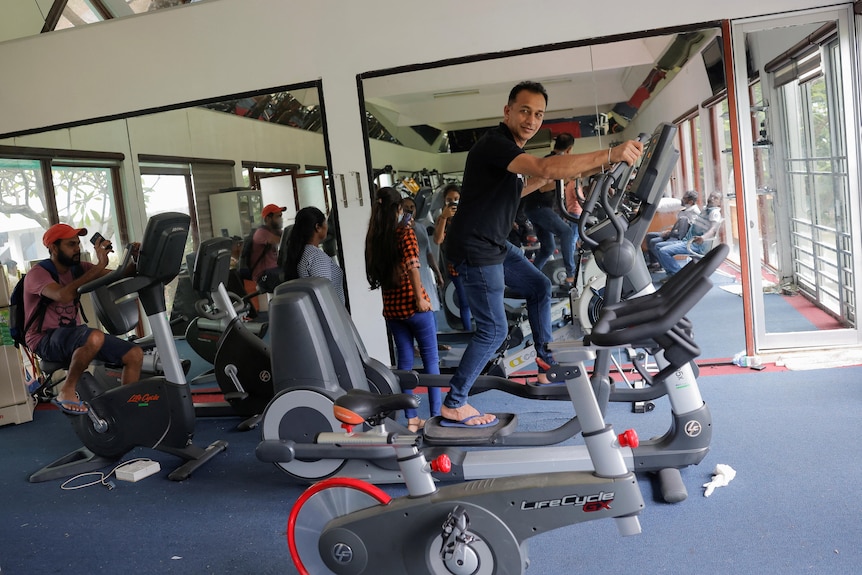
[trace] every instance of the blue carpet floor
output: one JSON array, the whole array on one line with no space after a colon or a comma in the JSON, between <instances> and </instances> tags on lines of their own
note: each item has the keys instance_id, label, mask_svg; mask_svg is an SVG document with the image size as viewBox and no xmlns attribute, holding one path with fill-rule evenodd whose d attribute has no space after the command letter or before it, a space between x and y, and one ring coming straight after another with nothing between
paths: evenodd
<instances>
[{"instance_id":1,"label":"blue carpet floor","mask_svg":"<svg viewBox=\"0 0 862 575\"><path fill-rule=\"evenodd\" d=\"M686 315L694 323L696 340L702 351L700 359L730 358L745 347L745 339L743 309L743 301L741 297L723 290L720 286L734 284L734 280L720 273L716 273L711 276L713 287L701 301ZM797 332L816 331L816 327L790 304L786 297L779 294L764 294L764 314L771 332Z\"/></svg>"},{"instance_id":2,"label":"blue carpet floor","mask_svg":"<svg viewBox=\"0 0 862 575\"><path fill-rule=\"evenodd\" d=\"M721 273L716 273L711 277L714 286L686 316L694 323L695 338L701 350L698 361L727 360L745 348L745 337L743 307L743 301L741 297L723 290L719 286L734 284L734 279ZM816 327L793 307L784 296L777 294L764 294L764 312L768 322L769 329L775 332L812 332L812 337L816 337ZM468 336L449 332L449 328L445 325L445 313L437 312L438 325L443 325L443 332L438 338L440 342L451 345L453 350L440 353L444 366L456 366L468 340ZM569 327L555 332L555 339L569 339ZM653 276L656 283L665 276L661 273ZM573 337L582 338L579 330ZM422 363L417 359L417 368Z\"/></svg>"},{"instance_id":3,"label":"blue carpet floor","mask_svg":"<svg viewBox=\"0 0 862 575\"><path fill-rule=\"evenodd\" d=\"M532 538L529 547L533 574L589 573L628 574L802 574L833 575L858 573L862 560L862 484L857 480L862 448L853 438L862 405L862 367L800 372L750 372L701 378L701 388L715 419L713 449L702 464L682 471L690 499L674 506L657 501L649 477L640 478L647 506L641 517L644 534L622 539L611 522L586 523ZM183 484L166 480L175 458L138 448L127 457L148 456L161 462L163 471L136 484L119 482L113 491L97 486L74 491L60 491L60 482L28 484L28 474L79 445L65 417L57 411L37 410L35 422L0 428L2 510L0 514L0 568L4 575L30 575L39 573L232 574L294 574L284 537L286 517L301 489L276 467L258 462L252 454L259 434L231 432L235 419L199 419L196 442L204 445L217 438L226 439L231 446ZM536 403L491 391L474 397L475 404L486 411L515 410L525 429L548 428L570 416L571 406L557 402ZM643 438L663 432L669 423L666 401L660 400L652 413L632 414L625 405L611 405L608 418L618 431L633 426ZM736 479L704 499L700 485L708 481L717 462L736 468ZM390 486L384 490L397 495L404 489Z\"/></svg>"}]
</instances>

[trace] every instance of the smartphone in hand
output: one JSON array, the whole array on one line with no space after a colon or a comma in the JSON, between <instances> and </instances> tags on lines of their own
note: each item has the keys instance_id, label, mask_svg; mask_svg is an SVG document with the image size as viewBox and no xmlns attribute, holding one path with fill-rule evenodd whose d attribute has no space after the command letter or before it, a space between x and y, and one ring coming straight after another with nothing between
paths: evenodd
<instances>
[{"instance_id":1,"label":"smartphone in hand","mask_svg":"<svg viewBox=\"0 0 862 575\"><path fill-rule=\"evenodd\" d=\"M104 240L105 239L97 230L90 239L91 243L95 247L100 240ZM108 249L111 249L111 245L109 242L108 247Z\"/></svg>"}]
</instances>

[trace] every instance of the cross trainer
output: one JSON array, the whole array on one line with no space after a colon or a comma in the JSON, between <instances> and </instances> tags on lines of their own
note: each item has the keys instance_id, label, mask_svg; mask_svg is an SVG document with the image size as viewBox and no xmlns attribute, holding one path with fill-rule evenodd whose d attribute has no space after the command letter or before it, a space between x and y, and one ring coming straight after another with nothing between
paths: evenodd
<instances>
[{"instance_id":1,"label":"cross trainer","mask_svg":"<svg viewBox=\"0 0 862 575\"><path fill-rule=\"evenodd\" d=\"M262 425L263 440L256 451L260 459L275 463L296 479L309 482L336 474L364 478L376 483L403 481L387 449L370 458L372 451L364 450L362 460L351 461L352 453L341 445L322 445L319 438L314 439L316 431L337 430L340 424L329 413L334 398L352 388L373 388L385 394L400 389L399 378L413 378L408 385L446 385L449 379L406 372L394 373L368 357L347 314L328 302L326 291L311 280L303 282L289 282L277 288L271 311L274 340L285 345L285 349L309 349L302 356L316 359L301 366L290 365L289 354L275 354L273 365L276 389L281 391L267 408ZM536 432L516 432L517 420L515 414L498 414L502 424L486 429L455 429L427 423L423 435L423 447L431 449L453 449L462 453L452 456L455 471L447 479L466 479L507 475L512 452L462 451L465 446L553 446L582 431L577 416L555 430ZM675 466L682 467L698 463L706 454L711 436L711 422L705 408L694 381L692 404L698 403L691 416L702 416L701 432L693 436L682 436L680 430L697 426L687 421L680 425L676 422L665 436L650 441L630 458L631 468L643 471L658 471ZM548 392L544 397L523 386L501 378L484 376L476 383L479 388L496 388L534 398L562 398L560 386L544 386L536 390ZM688 393L684 389L668 388L663 382L679 369L688 369L678 354L654 380L650 394ZM672 149L672 128L660 125L651 148ZM663 188L669 169L663 169L642 180ZM685 492L680 482L665 494L669 500L684 500ZM536 462L552 460L553 453L532 449ZM587 467L589 461L568 456L566 465ZM607 403L606 373L604 383L594 384ZM299 317L308 327L309 333L296 333ZM385 429L399 431L399 423L385 421ZM290 326L291 334L279 332L280 325ZM661 153L650 156L660 164ZM644 174L650 173L649 165L641 167ZM318 323L308 321L312 316L318 316Z\"/></svg>"}]
</instances>

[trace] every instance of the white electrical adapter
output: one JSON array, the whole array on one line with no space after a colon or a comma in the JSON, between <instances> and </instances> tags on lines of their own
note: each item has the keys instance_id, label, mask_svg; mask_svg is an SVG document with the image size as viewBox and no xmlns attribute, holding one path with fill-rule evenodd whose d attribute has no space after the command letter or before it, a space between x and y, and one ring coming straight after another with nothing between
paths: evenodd
<instances>
[{"instance_id":1,"label":"white electrical adapter","mask_svg":"<svg viewBox=\"0 0 862 575\"><path fill-rule=\"evenodd\" d=\"M136 482L160 471L160 466L159 462L150 460L142 460L140 461L134 461L117 468L116 473L117 479L129 482Z\"/></svg>"}]
</instances>

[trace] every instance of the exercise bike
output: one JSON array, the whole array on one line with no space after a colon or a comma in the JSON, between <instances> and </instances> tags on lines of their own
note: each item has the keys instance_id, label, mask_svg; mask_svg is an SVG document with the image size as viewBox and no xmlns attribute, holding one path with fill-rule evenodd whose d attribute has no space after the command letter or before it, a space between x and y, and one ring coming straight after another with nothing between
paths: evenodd
<instances>
[{"instance_id":1,"label":"exercise bike","mask_svg":"<svg viewBox=\"0 0 862 575\"><path fill-rule=\"evenodd\" d=\"M259 335L262 325L256 322L250 328L241 316L237 315L234 299L225 287L229 270L232 242L231 238L212 238L202 242L193 265L192 284L196 291L207 294L207 299L218 312L221 329L217 333L217 342L212 360L214 373L201 375L192 382L196 384L214 379L224 397L224 402L195 403L195 411L198 416L224 416L239 415L245 418L236 428L245 431L255 427L265 407L274 395L270 364L270 351ZM200 317L189 325L189 329L200 324Z\"/></svg>"},{"instance_id":2,"label":"exercise bike","mask_svg":"<svg viewBox=\"0 0 862 575\"><path fill-rule=\"evenodd\" d=\"M149 378L127 385L109 387L85 371L77 386L78 395L88 408L87 415L68 415L83 447L55 461L30 476L30 482L40 482L95 470L111 464L135 447L148 447L174 455L186 461L168 475L169 480L182 481L197 469L227 447L227 442L217 440L204 449L193 444L195 416L190 392L178 355L166 314L165 285L177 275L189 230L190 216L180 213L162 213L151 218L146 227L134 276L123 277L131 259L131 252L128 248L118 269L79 288L79 293L86 293L104 286L109 297L104 301L113 303L115 308L111 316L118 319L127 316L137 321L137 300L132 295L137 294L150 322L157 347L160 351L165 376Z\"/></svg>"},{"instance_id":3,"label":"exercise bike","mask_svg":"<svg viewBox=\"0 0 862 575\"><path fill-rule=\"evenodd\" d=\"M185 331L185 340L196 354L210 364L214 364L221 337L233 317L241 317L246 329L260 339L264 338L268 329L268 322L249 320L249 310L253 309L249 301L254 295L241 296L231 291L227 291L231 304L230 308L223 310L215 302L212 294L213 288L211 284L212 272L208 267L202 271L200 263L202 256L213 257L208 253L203 255L202 248L211 245L211 240L218 240L220 252L231 240L227 238L213 238L203 242L196 254L187 256L188 281L191 286L187 289L198 296L193 305L195 316L189 321ZM220 264L218 268L219 281L227 286L230 272L230 252L228 247L227 266Z\"/></svg>"},{"instance_id":4,"label":"exercise bike","mask_svg":"<svg viewBox=\"0 0 862 575\"><path fill-rule=\"evenodd\" d=\"M353 389L335 400L333 414L346 430L321 439L346 446L355 452L388 450L394 452L409 495L393 499L374 486L355 479L334 477L311 486L295 503L288 520L287 538L291 556L300 574L331 574L400 573L440 575L469 574L523 573L529 564L525 540L545 531L595 519L614 518L621 536L641 533L638 516L644 505L635 475L626 464L623 449L638 446L637 435L630 430L617 436L605 419L584 365L592 351L584 349L576 363L551 369L552 378L564 380L583 427L583 433L592 468L584 471L542 472L437 487L432 473L449 468L446 456L427 462L417 435L382 433L379 424L391 411L417 406L414 397L405 395L383 396ZM725 246L695 266L689 266L654 294L608 307L592 333L593 342L615 346L652 339L669 348L667 339L689 346L685 313L712 287L708 276L727 251ZM353 426L370 424L371 431L353 433Z\"/></svg>"},{"instance_id":5,"label":"exercise bike","mask_svg":"<svg viewBox=\"0 0 862 575\"><path fill-rule=\"evenodd\" d=\"M70 361L58 362L42 359L27 351L37 376L36 383L30 393L39 402L49 402L57 396L57 387L65 381ZM118 337L123 337L136 327L138 323L136 314L115 318L111 317L111 313L114 309L114 303L109 301L104 288L98 288L91 293L91 301L98 320L104 330L108 333ZM143 359L141 369L141 377L162 376L164 372L159 352L151 337L141 338L128 337L128 339L143 349ZM112 387L121 383L123 364L114 364L95 359L90 364L89 371L106 387ZM188 373L191 363L188 359L181 359L183 373Z\"/></svg>"}]
</instances>

